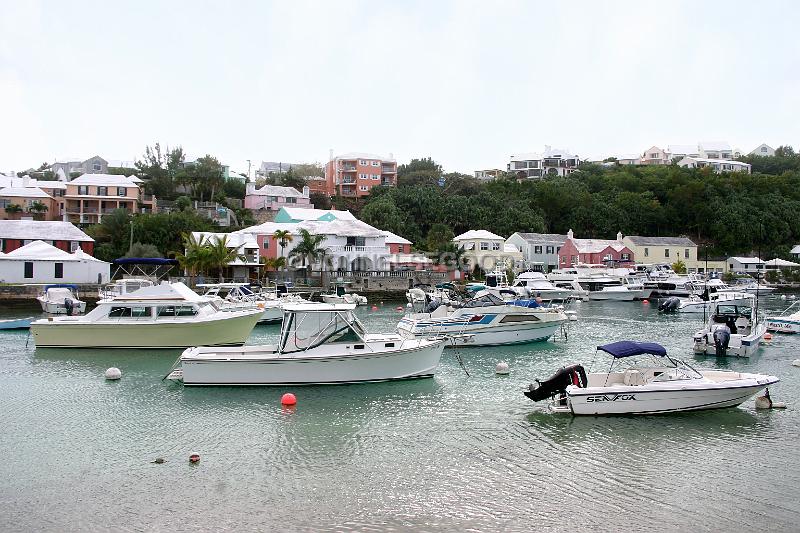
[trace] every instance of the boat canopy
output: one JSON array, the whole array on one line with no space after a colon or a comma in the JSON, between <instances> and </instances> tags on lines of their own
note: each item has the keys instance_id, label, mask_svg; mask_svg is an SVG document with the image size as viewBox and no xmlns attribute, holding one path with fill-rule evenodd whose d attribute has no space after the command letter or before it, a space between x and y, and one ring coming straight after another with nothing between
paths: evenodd
<instances>
[{"instance_id":1,"label":"boat canopy","mask_svg":"<svg viewBox=\"0 0 800 533\"><path fill-rule=\"evenodd\" d=\"M650 342L620 341L596 347L597 349L610 354L615 358L629 357L644 354L650 354L658 356L667 356L666 349L659 344Z\"/></svg>"},{"instance_id":2,"label":"boat canopy","mask_svg":"<svg viewBox=\"0 0 800 533\"><path fill-rule=\"evenodd\" d=\"M50 285L45 285L44 290L46 291L53 288L63 288L72 290L77 291L79 287L77 286L79 285L71 284L48 284Z\"/></svg>"},{"instance_id":3,"label":"boat canopy","mask_svg":"<svg viewBox=\"0 0 800 533\"><path fill-rule=\"evenodd\" d=\"M356 342L364 342L363 337L365 333L364 328L352 312L356 304L311 304L294 304L284 306L284 317L279 345L279 352L284 353L290 353L302 351L333 341L347 339Z\"/></svg>"}]
</instances>

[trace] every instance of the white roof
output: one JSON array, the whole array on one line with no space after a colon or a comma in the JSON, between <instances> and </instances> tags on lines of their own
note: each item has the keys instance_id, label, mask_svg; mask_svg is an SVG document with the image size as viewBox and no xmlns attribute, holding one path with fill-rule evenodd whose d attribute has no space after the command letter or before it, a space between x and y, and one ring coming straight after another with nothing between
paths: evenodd
<instances>
[{"instance_id":1,"label":"white roof","mask_svg":"<svg viewBox=\"0 0 800 533\"><path fill-rule=\"evenodd\" d=\"M620 251L626 247L622 242L615 240L589 239L579 239L574 238L572 239L579 253L597 253L601 252L607 248L610 247L616 251Z\"/></svg>"},{"instance_id":2,"label":"white roof","mask_svg":"<svg viewBox=\"0 0 800 533\"><path fill-rule=\"evenodd\" d=\"M138 185L129 178L121 175L99 174L83 174L70 182L71 184L80 185L120 186L121 187L134 187L138 188Z\"/></svg>"},{"instance_id":3,"label":"white roof","mask_svg":"<svg viewBox=\"0 0 800 533\"><path fill-rule=\"evenodd\" d=\"M544 151L540 153L523 153L513 154L509 157L511 161L540 160L546 158L555 158L559 157L565 159L577 159L579 155L571 153L571 151L557 148L555 149L546 146Z\"/></svg>"},{"instance_id":4,"label":"white roof","mask_svg":"<svg viewBox=\"0 0 800 533\"><path fill-rule=\"evenodd\" d=\"M7 197L37 198L53 198L41 189L37 187L6 187L1 189L0 190L0 196Z\"/></svg>"},{"instance_id":5,"label":"white roof","mask_svg":"<svg viewBox=\"0 0 800 533\"><path fill-rule=\"evenodd\" d=\"M704 158L696 157L685 157L679 161L679 165L680 164L687 160L690 161L707 163L712 164L728 164L736 166L750 167L750 164L738 161L727 159Z\"/></svg>"},{"instance_id":6,"label":"white roof","mask_svg":"<svg viewBox=\"0 0 800 533\"><path fill-rule=\"evenodd\" d=\"M766 266L789 267L796 267L800 266L800 264L793 262L777 258L765 262Z\"/></svg>"},{"instance_id":7,"label":"white roof","mask_svg":"<svg viewBox=\"0 0 800 533\"><path fill-rule=\"evenodd\" d=\"M760 258L754 257L739 257L735 256L729 258L729 262L731 260L736 261L742 264L761 264L764 262Z\"/></svg>"},{"instance_id":8,"label":"white roof","mask_svg":"<svg viewBox=\"0 0 800 533\"><path fill-rule=\"evenodd\" d=\"M390 263L395 263L399 264L408 263L417 263L426 264L434 262L429 258L421 254L393 254L390 258Z\"/></svg>"},{"instance_id":9,"label":"white roof","mask_svg":"<svg viewBox=\"0 0 800 533\"><path fill-rule=\"evenodd\" d=\"M289 230L293 236L298 236L301 229L305 229L314 235L329 235L375 237L383 237L387 233L361 221L354 219L352 220L334 220L330 221L308 220L297 223L286 223L266 222L259 225L246 228L231 233L231 235L243 233L259 235L271 235L278 230Z\"/></svg>"},{"instance_id":10,"label":"white roof","mask_svg":"<svg viewBox=\"0 0 800 533\"><path fill-rule=\"evenodd\" d=\"M40 180L33 179L28 176L21 177L0 175L0 188L9 188L7 187L19 188L38 187L44 189L53 189L57 188L65 190L66 186L63 182L58 181Z\"/></svg>"},{"instance_id":11,"label":"white roof","mask_svg":"<svg viewBox=\"0 0 800 533\"><path fill-rule=\"evenodd\" d=\"M50 241L54 240L73 241L94 242L94 240L70 222L54 221L12 220L0 220L0 238L27 240L33 240L42 239Z\"/></svg>"},{"instance_id":12,"label":"white roof","mask_svg":"<svg viewBox=\"0 0 800 533\"><path fill-rule=\"evenodd\" d=\"M701 141L698 145L699 149L703 151L730 151L731 149L730 144L724 141Z\"/></svg>"},{"instance_id":13,"label":"white roof","mask_svg":"<svg viewBox=\"0 0 800 533\"><path fill-rule=\"evenodd\" d=\"M330 210L326 210L306 208L302 208L282 207L292 219L299 220L317 220L327 214L331 214L340 220L357 220L349 211Z\"/></svg>"},{"instance_id":14,"label":"white roof","mask_svg":"<svg viewBox=\"0 0 800 533\"><path fill-rule=\"evenodd\" d=\"M350 152L335 156L335 159L353 159L376 160L395 162L394 158L385 157L380 155L367 153L357 152Z\"/></svg>"},{"instance_id":15,"label":"white roof","mask_svg":"<svg viewBox=\"0 0 800 533\"><path fill-rule=\"evenodd\" d=\"M698 154L698 147L694 145L668 145L667 152L672 155L683 155Z\"/></svg>"},{"instance_id":16,"label":"white roof","mask_svg":"<svg viewBox=\"0 0 800 533\"><path fill-rule=\"evenodd\" d=\"M53 246L40 240L37 240L14 250L5 255L3 259L28 260L74 261L79 261L83 260L104 262L86 254L82 250L78 250L74 253L69 253Z\"/></svg>"},{"instance_id":17,"label":"white roof","mask_svg":"<svg viewBox=\"0 0 800 533\"><path fill-rule=\"evenodd\" d=\"M127 168L131 169L136 168L136 162L132 160L107 160L107 166L113 168Z\"/></svg>"},{"instance_id":18,"label":"white roof","mask_svg":"<svg viewBox=\"0 0 800 533\"><path fill-rule=\"evenodd\" d=\"M503 249L505 253L521 253L519 249L514 245L510 243L506 242L504 243L504 247Z\"/></svg>"},{"instance_id":19,"label":"white roof","mask_svg":"<svg viewBox=\"0 0 800 533\"><path fill-rule=\"evenodd\" d=\"M265 195L272 196L295 197L306 197L296 189L292 187L270 185L266 185L250 193L252 195Z\"/></svg>"},{"instance_id":20,"label":"white roof","mask_svg":"<svg viewBox=\"0 0 800 533\"><path fill-rule=\"evenodd\" d=\"M192 236L199 241L201 236L207 240L211 239L213 241L217 239L227 238L227 245L231 248L258 248L258 244L255 237L252 233L225 233L203 232L192 232Z\"/></svg>"},{"instance_id":21,"label":"white roof","mask_svg":"<svg viewBox=\"0 0 800 533\"><path fill-rule=\"evenodd\" d=\"M793 254L800 254L800 245L796 245L791 249L790 253Z\"/></svg>"},{"instance_id":22,"label":"white roof","mask_svg":"<svg viewBox=\"0 0 800 533\"><path fill-rule=\"evenodd\" d=\"M398 235L388 231L383 231L386 237L386 241L385 239L386 244L412 244L412 242Z\"/></svg>"},{"instance_id":23,"label":"white roof","mask_svg":"<svg viewBox=\"0 0 800 533\"><path fill-rule=\"evenodd\" d=\"M478 239L495 240L506 240L502 237L485 230L470 230L454 238L453 241L478 240Z\"/></svg>"}]
</instances>

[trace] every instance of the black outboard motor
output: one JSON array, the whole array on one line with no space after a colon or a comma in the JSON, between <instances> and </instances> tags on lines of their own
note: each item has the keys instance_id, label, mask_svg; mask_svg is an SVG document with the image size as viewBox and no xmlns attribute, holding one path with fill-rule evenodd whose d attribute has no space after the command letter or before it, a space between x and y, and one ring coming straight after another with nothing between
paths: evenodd
<instances>
[{"instance_id":1,"label":"black outboard motor","mask_svg":"<svg viewBox=\"0 0 800 533\"><path fill-rule=\"evenodd\" d=\"M73 300L69 298L65 298L64 303L65 308L67 316L71 316L73 313L74 304Z\"/></svg>"},{"instance_id":2,"label":"black outboard motor","mask_svg":"<svg viewBox=\"0 0 800 533\"><path fill-rule=\"evenodd\" d=\"M727 326L721 326L714 331L713 335L715 347L715 353L717 357L723 357L727 355L727 350L730 342L731 332Z\"/></svg>"},{"instance_id":3,"label":"black outboard motor","mask_svg":"<svg viewBox=\"0 0 800 533\"><path fill-rule=\"evenodd\" d=\"M541 401L556 395L565 391L567 386L574 384L582 388L587 387L587 377L583 365L576 364L561 368L557 371L548 379L543 381L537 380L533 383L529 385L529 390L524 392L527 397L534 401Z\"/></svg>"},{"instance_id":4,"label":"black outboard motor","mask_svg":"<svg viewBox=\"0 0 800 533\"><path fill-rule=\"evenodd\" d=\"M677 310L680 304L680 300L678 297L672 296L660 302L658 309L663 312L673 312Z\"/></svg>"}]
</instances>

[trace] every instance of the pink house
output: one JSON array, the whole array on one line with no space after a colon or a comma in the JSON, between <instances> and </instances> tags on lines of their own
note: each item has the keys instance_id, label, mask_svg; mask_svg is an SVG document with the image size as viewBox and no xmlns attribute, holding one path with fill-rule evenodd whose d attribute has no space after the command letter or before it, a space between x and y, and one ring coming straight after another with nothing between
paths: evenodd
<instances>
[{"instance_id":1,"label":"pink house","mask_svg":"<svg viewBox=\"0 0 800 533\"><path fill-rule=\"evenodd\" d=\"M389 249L389 254L410 254L412 242L404 238L391 232L385 231L386 237L385 242Z\"/></svg>"},{"instance_id":2,"label":"pink house","mask_svg":"<svg viewBox=\"0 0 800 533\"><path fill-rule=\"evenodd\" d=\"M266 185L259 189L256 188L254 183L248 182L246 186L246 194L244 203L244 207L255 211L259 210L278 211L283 207L312 208L310 197L310 191L308 186L303 187L303 193L294 188L289 187Z\"/></svg>"},{"instance_id":3,"label":"pink house","mask_svg":"<svg viewBox=\"0 0 800 533\"><path fill-rule=\"evenodd\" d=\"M602 264L606 262L613 261L623 265L634 263L634 254L622 241L622 234L618 232L616 240L587 239L576 239L573 235L573 231L569 230L566 241L559 251L559 268L565 268L579 263L590 264Z\"/></svg>"}]
</instances>

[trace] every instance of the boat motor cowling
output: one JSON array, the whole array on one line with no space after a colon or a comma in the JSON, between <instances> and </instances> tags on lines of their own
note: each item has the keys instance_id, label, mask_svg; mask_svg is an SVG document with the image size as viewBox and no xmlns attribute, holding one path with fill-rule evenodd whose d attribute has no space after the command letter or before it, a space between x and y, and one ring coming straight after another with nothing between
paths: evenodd
<instances>
[{"instance_id":1,"label":"boat motor cowling","mask_svg":"<svg viewBox=\"0 0 800 533\"><path fill-rule=\"evenodd\" d=\"M69 298L65 298L64 300L64 304L66 313L67 316L71 316L73 313L74 304L73 300Z\"/></svg>"},{"instance_id":2,"label":"boat motor cowling","mask_svg":"<svg viewBox=\"0 0 800 533\"><path fill-rule=\"evenodd\" d=\"M672 296L659 303L658 310L664 312L669 312L676 311L680 304L680 300L678 297Z\"/></svg>"},{"instance_id":3,"label":"boat motor cowling","mask_svg":"<svg viewBox=\"0 0 800 533\"><path fill-rule=\"evenodd\" d=\"M559 393L564 392L569 385L575 385L582 388L587 387L587 376L583 366L579 364L560 368L548 379L543 381L537 380L533 383L529 385L529 390L524 392L527 397L534 401L539 401L547 399Z\"/></svg>"},{"instance_id":4,"label":"boat motor cowling","mask_svg":"<svg viewBox=\"0 0 800 533\"><path fill-rule=\"evenodd\" d=\"M727 348L728 350L731 334L730 329L726 326L721 326L714 330L713 335L716 356L721 357L726 356Z\"/></svg>"}]
</instances>

